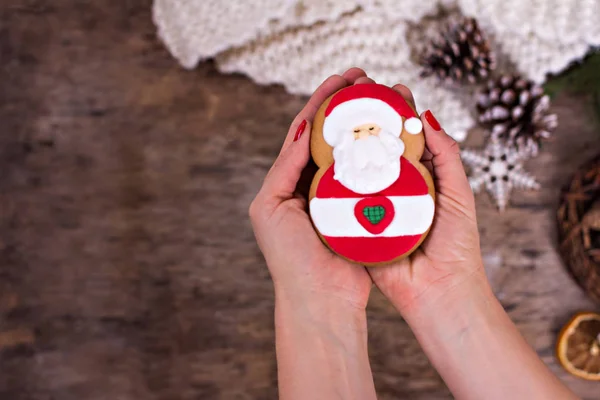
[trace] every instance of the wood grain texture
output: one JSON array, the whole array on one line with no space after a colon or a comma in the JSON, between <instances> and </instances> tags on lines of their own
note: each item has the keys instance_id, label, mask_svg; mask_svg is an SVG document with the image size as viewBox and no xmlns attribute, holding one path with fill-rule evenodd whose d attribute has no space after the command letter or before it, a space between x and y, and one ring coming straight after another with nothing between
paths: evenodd
<instances>
[{"instance_id":1,"label":"wood grain texture","mask_svg":"<svg viewBox=\"0 0 600 400\"><path fill-rule=\"evenodd\" d=\"M281 87L259 87L240 75L221 76L209 62L192 71L181 70L155 37L148 0L65 1L10 0L0 4L0 327L7 339L0 351L0 398L13 400L80 399L271 399L276 397L272 285L247 219L247 208L279 149L290 122L307 99L287 95ZM579 164L599 150L598 132L584 99L560 97L554 107L562 121L554 142L545 147L541 156L527 165L540 179L545 188L537 193L513 195L513 207L500 216L484 194L477 199L486 267L498 296L526 338L559 377L586 399L600 398L598 385L571 378L557 366L553 353L555 334L575 311L594 308L564 269L555 250L555 213L559 189ZM447 399L451 395L420 349L409 328L380 294L373 293L368 310L371 360L380 399Z\"/></svg>"}]
</instances>

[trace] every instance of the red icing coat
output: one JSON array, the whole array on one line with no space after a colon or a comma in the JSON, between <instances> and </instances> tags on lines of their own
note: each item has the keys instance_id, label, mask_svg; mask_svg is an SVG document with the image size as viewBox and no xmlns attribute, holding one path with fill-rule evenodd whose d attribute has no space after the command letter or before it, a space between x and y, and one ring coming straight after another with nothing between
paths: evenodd
<instances>
[{"instance_id":1,"label":"red icing coat","mask_svg":"<svg viewBox=\"0 0 600 400\"><path fill-rule=\"evenodd\" d=\"M393 260L403 255L415 246L423 234L389 237L345 237L323 236L328 245L337 253L349 259L359 263L379 263ZM328 169L319 182L315 198L365 198L369 200L375 197L402 196L419 196L428 194L429 190L425 180L415 167L403 157L401 157L401 171L399 179L388 188L378 193L367 195L358 194L344 187L341 183L334 179L334 165ZM349 214L348 218L353 218ZM357 213L356 218L360 217ZM375 234L380 232L371 232Z\"/></svg>"}]
</instances>

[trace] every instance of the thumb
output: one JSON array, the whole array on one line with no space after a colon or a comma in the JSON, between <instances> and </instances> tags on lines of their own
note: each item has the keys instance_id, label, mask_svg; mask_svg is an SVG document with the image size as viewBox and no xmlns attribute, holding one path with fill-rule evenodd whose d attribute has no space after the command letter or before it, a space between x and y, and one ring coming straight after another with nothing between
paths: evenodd
<instances>
[{"instance_id":1,"label":"thumb","mask_svg":"<svg viewBox=\"0 0 600 400\"><path fill-rule=\"evenodd\" d=\"M420 117L423 123L426 145L432 156L431 160L435 179L437 191L458 201L463 202L469 199L473 201L473 196L460 156L460 149L457 142L445 132L431 111L427 110Z\"/></svg>"},{"instance_id":2,"label":"thumb","mask_svg":"<svg viewBox=\"0 0 600 400\"><path fill-rule=\"evenodd\" d=\"M303 170L306 166L310 157L310 133L311 124L308 120L303 120L298 127L292 142L280 154L271 168L264 181L262 191L266 198L281 201L287 200L293 197L296 186Z\"/></svg>"}]
</instances>

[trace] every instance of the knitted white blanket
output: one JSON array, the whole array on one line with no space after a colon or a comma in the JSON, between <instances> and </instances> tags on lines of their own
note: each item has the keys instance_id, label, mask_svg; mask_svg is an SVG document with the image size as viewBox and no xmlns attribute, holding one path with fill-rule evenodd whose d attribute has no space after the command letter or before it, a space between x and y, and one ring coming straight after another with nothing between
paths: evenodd
<instances>
[{"instance_id":1,"label":"knitted white blanket","mask_svg":"<svg viewBox=\"0 0 600 400\"><path fill-rule=\"evenodd\" d=\"M154 0L154 17L160 36L172 53L185 68L192 68L206 58L214 57L221 72L243 72L260 84L281 83L291 93L310 94L324 78L353 66L361 67L378 82L389 85L400 82L410 87L414 93L419 111L432 108L444 126L458 140L463 140L468 130L474 123L473 111L455 90L440 85L435 78L419 78L420 68L415 62L423 36L422 31L432 30L440 7L459 10L463 14L476 17L500 53L501 64L513 64L510 68L537 82L543 82L547 74L560 72L573 61L582 58L591 46L600 46L600 0L275 0Z\"/></svg>"}]
</instances>

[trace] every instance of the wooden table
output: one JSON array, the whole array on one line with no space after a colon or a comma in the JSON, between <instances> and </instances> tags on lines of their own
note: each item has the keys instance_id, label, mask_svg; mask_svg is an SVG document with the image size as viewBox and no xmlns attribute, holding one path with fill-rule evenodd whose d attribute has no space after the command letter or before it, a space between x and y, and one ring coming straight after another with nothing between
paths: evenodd
<instances>
[{"instance_id":1,"label":"wooden table","mask_svg":"<svg viewBox=\"0 0 600 400\"><path fill-rule=\"evenodd\" d=\"M247 208L278 151L289 123L306 99L287 94L281 87L259 87L243 76L221 76L209 62L190 72L180 68L156 38L151 20L149 0L57 1L51 2L18 0L0 4L0 201L0 399L270 399L276 396L272 284L247 219ZM477 198L485 265L496 293L523 334L553 371L580 395L588 399L600 398L600 384L582 381L568 375L557 364L552 351L558 329L576 310L596 309L568 276L556 252L555 212L559 190L579 164L599 151L598 126L584 99L561 95L554 103L562 123L555 138L529 166L545 187L536 193L515 193L511 209L499 215L485 194ZM373 293L368 312L371 361L380 398L441 399L451 397L403 320L380 294Z\"/></svg>"}]
</instances>

